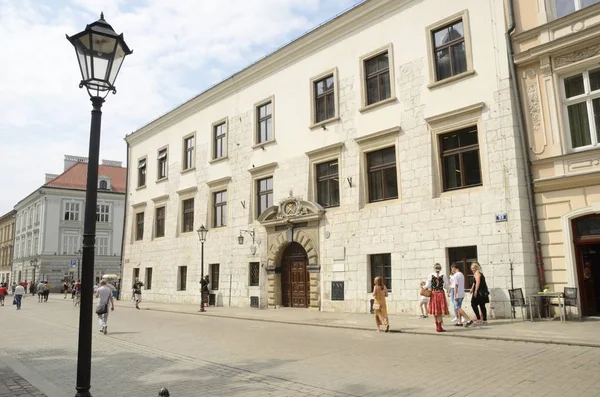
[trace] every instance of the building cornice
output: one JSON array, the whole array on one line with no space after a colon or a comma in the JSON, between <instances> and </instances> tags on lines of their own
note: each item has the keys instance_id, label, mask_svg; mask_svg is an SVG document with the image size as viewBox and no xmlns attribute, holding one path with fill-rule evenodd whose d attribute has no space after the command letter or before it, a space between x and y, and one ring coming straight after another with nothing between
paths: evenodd
<instances>
[{"instance_id":1,"label":"building cornice","mask_svg":"<svg viewBox=\"0 0 600 397\"><path fill-rule=\"evenodd\" d=\"M600 185L600 172L592 172L594 173L573 174L535 180L534 183L534 189L535 193L541 193L554 191L558 190L578 188L588 186Z\"/></svg>"},{"instance_id":2,"label":"building cornice","mask_svg":"<svg viewBox=\"0 0 600 397\"><path fill-rule=\"evenodd\" d=\"M221 82L215 85L125 137L126 141L132 145L150 137L213 104L275 73L279 70L302 59L335 42L340 38L366 26L371 22L389 15L396 10L416 0L366 0L331 20L315 28L302 36L261 59Z\"/></svg>"}]
</instances>

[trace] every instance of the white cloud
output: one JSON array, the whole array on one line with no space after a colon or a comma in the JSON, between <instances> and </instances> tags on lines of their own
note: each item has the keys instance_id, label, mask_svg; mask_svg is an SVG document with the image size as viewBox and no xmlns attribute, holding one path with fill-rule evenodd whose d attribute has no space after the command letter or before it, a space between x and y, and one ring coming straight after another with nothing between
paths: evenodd
<instances>
[{"instance_id":1,"label":"white cloud","mask_svg":"<svg viewBox=\"0 0 600 397\"><path fill-rule=\"evenodd\" d=\"M63 35L73 35L98 18L100 11L104 11L106 19L118 33L124 32L126 41L135 52L126 59L116 83L118 95L109 95L103 109L101 158L125 161L124 136L190 98L206 88L352 5L359 0L148 0L144 1L118 0L0 0L0 79L2 116L0 120L0 166L3 171L0 181L0 214L7 212L19 201L43 183L44 174L61 172L64 153L87 156L90 104L85 90L77 88L80 77L73 49Z\"/></svg>"}]
</instances>

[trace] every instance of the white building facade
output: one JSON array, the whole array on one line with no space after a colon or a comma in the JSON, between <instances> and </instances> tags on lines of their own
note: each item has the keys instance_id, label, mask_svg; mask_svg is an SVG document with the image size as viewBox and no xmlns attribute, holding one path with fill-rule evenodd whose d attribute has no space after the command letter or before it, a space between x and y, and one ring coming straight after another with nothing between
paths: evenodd
<instances>
[{"instance_id":1,"label":"white building facade","mask_svg":"<svg viewBox=\"0 0 600 397\"><path fill-rule=\"evenodd\" d=\"M85 187L87 171L87 157L65 156L65 171L59 175L47 174L45 184L15 205L16 215L15 242L12 271L12 280L16 282L26 281L31 282L47 281L55 292L59 290L63 280L77 280L81 272L81 251L82 247L85 200ZM99 167L99 178L96 233L95 279L97 283L103 274L119 274L120 270L124 215L124 193L126 170L120 163L105 160Z\"/></svg>"},{"instance_id":2,"label":"white building facade","mask_svg":"<svg viewBox=\"0 0 600 397\"><path fill-rule=\"evenodd\" d=\"M509 315L508 290L512 279L515 287L537 288L526 191L511 102L504 35L505 26L502 0L427 1L381 0L364 2L219 84L128 136L128 196L125 234L123 282L127 287L136 276L146 283L145 300L199 303L200 247L196 230L202 224L208 228L204 258L204 273L210 276L211 292L217 306L287 306L329 311L368 312L373 276L382 275L390 291L387 310L393 313L415 313L419 284L439 261L447 270L456 261L468 275L471 261L481 262L491 290L492 310L496 316Z\"/></svg>"}]
</instances>

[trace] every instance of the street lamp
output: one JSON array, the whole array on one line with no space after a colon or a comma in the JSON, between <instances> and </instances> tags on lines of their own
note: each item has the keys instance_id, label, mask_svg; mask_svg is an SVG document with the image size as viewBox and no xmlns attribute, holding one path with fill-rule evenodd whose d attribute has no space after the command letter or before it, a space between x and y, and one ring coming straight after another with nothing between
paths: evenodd
<instances>
[{"instance_id":1,"label":"street lamp","mask_svg":"<svg viewBox=\"0 0 600 397\"><path fill-rule=\"evenodd\" d=\"M91 385L92 322L94 261L94 250L95 246L98 167L101 125L101 108L105 98L109 92L117 93L114 83L121 67L124 57L132 53L125 42L122 34L118 35L105 20L102 12L99 20L86 26L85 30L70 37L66 36L75 49L82 78L79 87L85 87L91 99L92 105L87 177L82 258L83 266L79 323L79 336L77 366L76 397L91 397L90 389Z\"/></svg>"},{"instance_id":2,"label":"street lamp","mask_svg":"<svg viewBox=\"0 0 600 397\"><path fill-rule=\"evenodd\" d=\"M254 229L250 230L242 230L244 229L240 230L240 234L238 237L238 243L239 245L243 245L244 241L244 238L242 233L246 233L250 235L252 238L253 245L255 242L255 233Z\"/></svg>"},{"instance_id":3,"label":"street lamp","mask_svg":"<svg viewBox=\"0 0 600 397\"><path fill-rule=\"evenodd\" d=\"M77 256L77 280L81 280L80 277L81 258L83 253L84 252L80 249L75 253Z\"/></svg>"},{"instance_id":4,"label":"street lamp","mask_svg":"<svg viewBox=\"0 0 600 397\"><path fill-rule=\"evenodd\" d=\"M204 243L206 240L208 230L202 224L197 231L199 239L201 243L201 282L200 280L201 288L201 297L200 308L199 312L205 312L204 303L204 293L203 289L204 271Z\"/></svg>"},{"instance_id":5,"label":"street lamp","mask_svg":"<svg viewBox=\"0 0 600 397\"><path fill-rule=\"evenodd\" d=\"M35 284L35 282L36 270L38 266L38 261L36 257L35 259L30 261L30 265L32 266L33 270L33 276L31 281L34 286Z\"/></svg>"}]
</instances>

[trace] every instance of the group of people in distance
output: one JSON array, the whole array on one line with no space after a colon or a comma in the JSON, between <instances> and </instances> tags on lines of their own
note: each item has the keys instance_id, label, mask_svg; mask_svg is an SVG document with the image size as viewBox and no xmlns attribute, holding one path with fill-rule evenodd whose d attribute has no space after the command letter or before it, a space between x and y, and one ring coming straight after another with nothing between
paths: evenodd
<instances>
[{"instance_id":1,"label":"group of people in distance","mask_svg":"<svg viewBox=\"0 0 600 397\"><path fill-rule=\"evenodd\" d=\"M426 281L421 282L419 293L420 299L419 306L422 318L426 318L431 314L434 318L437 332L446 332L442 325L444 316L449 314L448 303L446 297L450 298L452 303L455 317L452 321L454 325L467 327L477 324L487 324L487 316L486 303L489 303L489 290L480 265L476 262L471 262L471 269L474 279L473 283L469 291L471 295L471 306L477 318L476 322L472 320L462 307L465 294L465 277L460 270L458 264L452 264L450 278L441 272L442 267L438 262L434 266L434 272L429 275ZM386 297L388 296L388 291L381 276L377 276L374 280L373 295L373 311L375 315L377 333L381 331L381 326L385 327L385 332L388 332L390 327L387 309Z\"/></svg>"}]
</instances>

